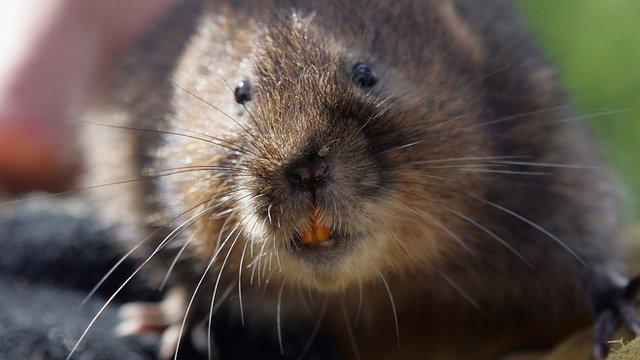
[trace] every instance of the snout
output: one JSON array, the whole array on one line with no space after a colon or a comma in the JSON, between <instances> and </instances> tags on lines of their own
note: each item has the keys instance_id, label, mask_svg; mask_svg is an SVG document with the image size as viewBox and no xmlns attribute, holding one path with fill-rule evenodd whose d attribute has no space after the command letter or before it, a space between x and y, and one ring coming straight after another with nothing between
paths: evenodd
<instances>
[{"instance_id":1,"label":"snout","mask_svg":"<svg viewBox=\"0 0 640 360\"><path fill-rule=\"evenodd\" d=\"M317 190L325 186L331 181L330 174L330 166L327 160L317 154L305 156L285 168L284 173L288 183L293 191L298 192L310 192L315 202Z\"/></svg>"}]
</instances>

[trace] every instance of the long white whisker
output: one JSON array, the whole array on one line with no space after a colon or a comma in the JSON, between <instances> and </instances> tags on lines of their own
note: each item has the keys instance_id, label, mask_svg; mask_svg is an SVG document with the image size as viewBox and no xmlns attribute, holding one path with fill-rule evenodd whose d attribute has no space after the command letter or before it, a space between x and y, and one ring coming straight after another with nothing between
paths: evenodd
<instances>
[{"instance_id":1,"label":"long white whisker","mask_svg":"<svg viewBox=\"0 0 640 360\"><path fill-rule=\"evenodd\" d=\"M562 247L578 261L583 267L588 268L587 263L574 251L567 245L562 241L554 235L539 225L519 214L502 206L488 200L472 195L468 194L469 196L494 207L515 217L533 227L550 238Z\"/></svg>"},{"instance_id":2,"label":"long white whisker","mask_svg":"<svg viewBox=\"0 0 640 360\"><path fill-rule=\"evenodd\" d=\"M458 171L469 172L486 173L490 173L510 175L522 175L543 176L547 176L552 175L552 173L546 172L531 172L521 171L501 170L479 169L475 168L475 169L468 168L470 169L459 168L461 169L455 169Z\"/></svg>"},{"instance_id":3,"label":"long white whisker","mask_svg":"<svg viewBox=\"0 0 640 360\"><path fill-rule=\"evenodd\" d=\"M311 306L314 306L314 302L311 290L311 287L309 286L307 286L307 293Z\"/></svg>"},{"instance_id":4,"label":"long white whisker","mask_svg":"<svg viewBox=\"0 0 640 360\"><path fill-rule=\"evenodd\" d=\"M395 301L392 294L389 286L387 281L379 269L375 268L376 272L377 272L379 277L384 285L388 295L392 309L395 325L396 336L398 348L400 349L400 337L398 317Z\"/></svg>"},{"instance_id":5,"label":"long white whisker","mask_svg":"<svg viewBox=\"0 0 640 360\"><path fill-rule=\"evenodd\" d=\"M474 129L480 127L489 125L493 125L504 122L528 117L529 116L541 114L552 113L566 108L565 104L559 106L542 109L511 115L506 116L501 118L491 120L477 124L472 124L464 128L464 130Z\"/></svg>"},{"instance_id":6,"label":"long white whisker","mask_svg":"<svg viewBox=\"0 0 640 360\"><path fill-rule=\"evenodd\" d=\"M237 229L237 225L229 234L225 239L222 245L217 250L213 255L207 265L194 290L186 308L179 332L178 338L175 349L174 356L174 360L177 360L181 341L183 332L185 327L189 312L192 306L197 293L210 269L214 263L218 255L222 249L224 245L228 240L233 233Z\"/></svg>"},{"instance_id":7,"label":"long white whisker","mask_svg":"<svg viewBox=\"0 0 640 360\"><path fill-rule=\"evenodd\" d=\"M174 268L183 252L185 251L187 247L196 236L198 232L199 231L195 231L181 247L179 251L174 258L163 279L159 287L159 291L163 290L167 283Z\"/></svg>"},{"instance_id":8,"label":"long white whisker","mask_svg":"<svg viewBox=\"0 0 640 360\"><path fill-rule=\"evenodd\" d=\"M81 303L81 306L85 305L86 303L95 293L102 285L121 264L138 249L145 243L151 239L155 235L165 226L174 221L185 214L204 204L210 200L206 200L184 211L175 217L168 221L145 238L131 249L114 264L109 270L91 290L85 297Z\"/></svg>"},{"instance_id":9,"label":"long white whisker","mask_svg":"<svg viewBox=\"0 0 640 360\"><path fill-rule=\"evenodd\" d=\"M223 304L229 297L235 286L234 284L230 284L221 295L218 300L215 304L213 308L212 314L215 315L220 308L221 308Z\"/></svg>"},{"instance_id":10,"label":"long white whisker","mask_svg":"<svg viewBox=\"0 0 640 360\"><path fill-rule=\"evenodd\" d=\"M275 244L275 237L274 240L274 244L276 259L278 267L280 272L282 272L282 268L281 261L279 255L279 249L280 247Z\"/></svg>"},{"instance_id":11,"label":"long white whisker","mask_svg":"<svg viewBox=\"0 0 640 360\"><path fill-rule=\"evenodd\" d=\"M264 251L267 241L267 239L263 239L262 242L263 242L258 256L257 271L257 277L258 287L260 287L263 274L261 276L260 272L262 260L262 258L266 256L266 254ZM266 259L265 262L266 264Z\"/></svg>"},{"instance_id":12,"label":"long white whisker","mask_svg":"<svg viewBox=\"0 0 640 360\"><path fill-rule=\"evenodd\" d=\"M357 324L361 314L361 311L363 303L363 288L362 279L359 275L359 283L358 281L359 289L359 297L357 309L356 314L354 321L354 324Z\"/></svg>"},{"instance_id":13,"label":"long white whisker","mask_svg":"<svg viewBox=\"0 0 640 360\"><path fill-rule=\"evenodd\" d=\"M480 163L476 164L472 164L450 165L438 165L425 167L425 169L450 169L471 168L486 168L503 167L507 167L507 165L503 164L491 164Z\"/></svg>"},{"instance_id":14,"label":"long white whisker","mask_svg":"<svg viewBox=\"0 0 640 360\"><path fill-rule=\"evenodd\" d=\"M443 158L437 159L423 160L412 162L412 164L425 164L438 163L455 162L464 161L462 162L471 161L479 161L502 160L517 159L530 158L527 156L492 156L484 157L470 156L463 157Z\"/></svg>"},{"instance_id":15,"label":"long white whisker","mask_svg":"<svg viewBox=\"0 0 640 360\"><path fill-rule=\"evenodd\" d=\"M361 357L351 325L347 311L346 305L345 305L344 301L340 301L340 306L343 317L345 324L346 331L350 341L355 359L359 360Z\"/></svg>"},{"instance_id":16,"label":"long white whisker","mask_svg":"<svg viewBox=\"0 0 640 360\"><path fill-rule=\"evenodd\" d=\"M490 236L496 240L510 251L517 257L522 261L529 267L533 269L533 265L519 252L503 239L488 229L469 217L459 212L454 210L447 207L443 207L448 211L452 213L470 223L477 227Z\"/></svg>"},{"instance_id":17,"label":"long white whisker","mask_svg":"<svg viewBox=\"0 0 640 360\"><path fill-rule=\"evenodd\" d=\"M297 286L298 294L298 295L303 306L307 314L311 317L313 317L313 313L311 310L306 298L305 297L302 292L302 287L300 284Z\"/></svg>"},{"instance_id":18,"label":"long white whisker","mask_svg":"<svg viewBox=\"0 0 640 360\"><path fill-rule=\"evenodd\" d=\"M441 222L436 219L432 216L428 214L423 211L419 211L400 204L396 204L393 206L399 207L406 210L411 212L421 217L442 230L451 236L457 242L467 251L472 255L477 258L478 256L462 239L461 237L456 234L448 228Z\"/></svg>"},{"instance_id":19,"label":"long white whisker","mask_svg":"<svg viewBox=\"0 0 640 360\"><path fill-rule=\"evenodd\" d=\"M513 161L492 160L494 161L488 161L490 162L509 165L518 165L536 167L548 167L552 168L573 169L596 170L601 167L595 166L583 165L554 163L540 162Z\"/></svg>"},{"instance_id":20,"label":"long white whisker","mask_svg":"<svg viewBox=\"0 0 640 360\"><path fill-rule=\"evenodd\" d=\"M212 353L211 344L211 334L213 314L213 310L217 291L220 281L222 275L226 264L229 257L242 231L238 231L224 259L218 274L215 284L212 296L209 315L208 324L208 332L207 330L208 338L208 356L210 360ZM236 230L238 227L237 225L232 232Z\"/></svg>"},{"instance_id":21,"label":"long white whisker","mask_svg":"<svg viewBox=\"0 0 640 360\"><path fill-rule=\"evenodd\" d=\"M69 360L73 355L82 341L85 337L96 321L106 308L121 291L146 264L151 260L154 255L158 253L164 244L185 224L190 221L194 221L204 216L209 211L216 207L212 206L195 215L179 226L166 237L149 257L137 268L134 271L112 295L107 300L103 306L99 309L98 313L94 316L85 329L73 347L66 359Z\"/></svg>"},{"instance_id":22,"label":"long white whisker","mask_svg":"<svg viewBox=\"0 0 640 360\"><path fill-rule=\"evenodd\" d=\"M475 308L480 312L486 317L491 320L493 319L474 299L457 284L445 274L445 273L438 269L436 269L440 276L457 292L467 301Z\"/></svg>"},{"instance_id":23,"label":"long white whisker","mask_svg":"<svg viewBox=\"0 0 640 360\"><path fill-rule=\"evenodd\" d=\"M245 325L244 311L242 297L242 271L244 259L249 242L250 241L245 241L245 245L244 245L240 260L238 272L238 288L239 306L240 310L241 320L242 327L246 326Z\"/></svg>"},{"instance_id":24,"label":"long white whisker","mask_svg":"<svg viewBox=\"0 0 640 360\"><path fill-rule=\"evenodd\" d=\"M378 152L374 155L380 155L399 150L408 148L419 144L423 142L425 140L420 140L418 141L413 142L406 144L405 144L389 149Z\"/></svg>"},{"instance_id":25,"label":"long white whisker","mask_svg":"<svg viewBox=\"0 0 640 360\"><path fill-rule=\"evenodd\" d=\"M282 326L281 315L282 299L283 291L286 283L286 279L284 282L283 280L281 287L279 291L277 306L277 320L276 318L277 326L278 339L280 351L280 355L284 356L284 350L282 334Z\"/></svg>"},{"instance_id":26,"label":"long white whisker","mask_svg":"<svg viewBox=\"0 0 640 360\"><path fill-rule=\"evenodd\" d=\"M380 227L381 230L387 234L392 241L393 241L397 248L402 248L410 259L415 263L419 263L417 261L411 252L407 248L405 243L400 240L397 236L393 234L387 229L383 227Z\"/></svg>"},{"instance_id":27,"label":"long white whisker","mask_svg":"<svg viewBox=\"0 0 640 360\"><path fill-rule=\"evenodd\" d=\"M321 310L320 314L312 332L300 355L298 356L297 360L302 360L306 354L309 350L313 342L316 337L326 313L328 302L328 298L325 298Z\"/></svg>"}]
</instances>

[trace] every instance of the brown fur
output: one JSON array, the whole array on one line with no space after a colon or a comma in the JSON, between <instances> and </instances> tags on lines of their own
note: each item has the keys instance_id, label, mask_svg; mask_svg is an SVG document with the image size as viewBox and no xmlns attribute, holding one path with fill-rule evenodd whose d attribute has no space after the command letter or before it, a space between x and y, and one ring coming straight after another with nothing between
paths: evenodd
<instances>
[{"instance_id":1,"label":"brown fur","mask_svg":"<svg viewBox=\"0 0 640 360\"><path fill-rule=\"evenodd\" d=\"M192 290L213 253L233 228L243 229L233 249L227 251L236 234L230 236L192 309L193 321L205 318L221 259L231 251L219 290L236 284L242 249L247 245L244 267L265 252L256 274L243 268L244 311L274 319L280 287L284 287L282 322L315 324L314 317L306 315L299 289L315 298L312 313L319 314L323 298L329 298L325 325L348 358L353 355L341 303L352 318L358 306L361 286L364 294L361 318L352 330L362 358L490 358L510 349L547 346L591 319L586 294L598 287L594 272L617 270L615 205L611 186L592 143L553 79L553 70L542 58L512 9L502 1L330 1L217 1L214 6L188 4L127 59L125 76L119 76L109 106L91 117L94 121L112 124L117 110L126 126L175 132L181 135L99 127L100 137L111 131L131 138L101 147L91 138L88 148L98 154L90 165L96 175L109 154L114 161L107 169L113 180L195 165L227 168L148 178L108 196L128 226L125 236L136 243L154 229L166 236L196 210L167 225L166 221L193 207L199 210L218 204L211 212L224 214L218 217L203 216L158 254L160 270L166 268L184 241L194 237L174 272L176 285ZM358 237L339 255L318 264L292 256L291 235L308 224L309 194L292 193L283 175L286 168L326 145L333 182L318 193L318 203L330 227ZM369 94L350 82L350 70L355 62L366 62L378 73L378 81ZM254 99L244 108L235 103L230 87L246 78L253 82ZM388 282L398 313L401 352L396 348L394 319L383 278ZM443 160L514 155L500 163L483 160ZM536 166L527 163L580 165L588 168ZM129 176L115 175L114 169L127 169ZM105 182L104 176L96 176L92 182ZM237 301L227 311L238 312ZM502 167L473 167L490 164Z\"/></svg>"}]
</instances>

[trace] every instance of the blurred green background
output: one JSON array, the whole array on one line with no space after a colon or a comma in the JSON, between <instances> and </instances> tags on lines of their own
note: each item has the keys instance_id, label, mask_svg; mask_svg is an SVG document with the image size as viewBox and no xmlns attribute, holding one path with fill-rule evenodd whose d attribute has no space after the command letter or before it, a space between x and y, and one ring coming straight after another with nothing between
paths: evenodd
<instances>
[{"instance_id":1,"label":"blurred green background","mask_svg":"<svg viewBox=\"0 0 640 360\"><path fill-rule=\"evenodd\" d=\"M590 123L600 137L607 160L617 172L621 181L627 188L631 215L640 220L640 130L640 0L517 0L530 24L539 34L542 46L560 68L563 79L575 103L584 115L599 113L605 110L621 110L617 113L591 119Z\"/></svg>"}]
</instances>

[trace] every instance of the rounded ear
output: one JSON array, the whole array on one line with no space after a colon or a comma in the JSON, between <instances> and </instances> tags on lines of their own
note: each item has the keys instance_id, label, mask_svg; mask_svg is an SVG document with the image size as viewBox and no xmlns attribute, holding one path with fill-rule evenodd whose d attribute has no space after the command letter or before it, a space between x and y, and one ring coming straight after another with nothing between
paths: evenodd
<instances>
[{"instance_id":1,"label":"rounded ear","mask_svg":"<svg viewBox=\"0 0 640 360\"><path fill-rule=\"evenodd\" d=\"M456 8L453 0L435 0L437 14L443 24L450 32L454 42L451 47L451 51L455 51L459 52L469 60L472 70L478 73L482 72L484 65L484 52L481 40L473 31L469 26L465 19L460 16Z\"/></svg>"}]
</instances>

